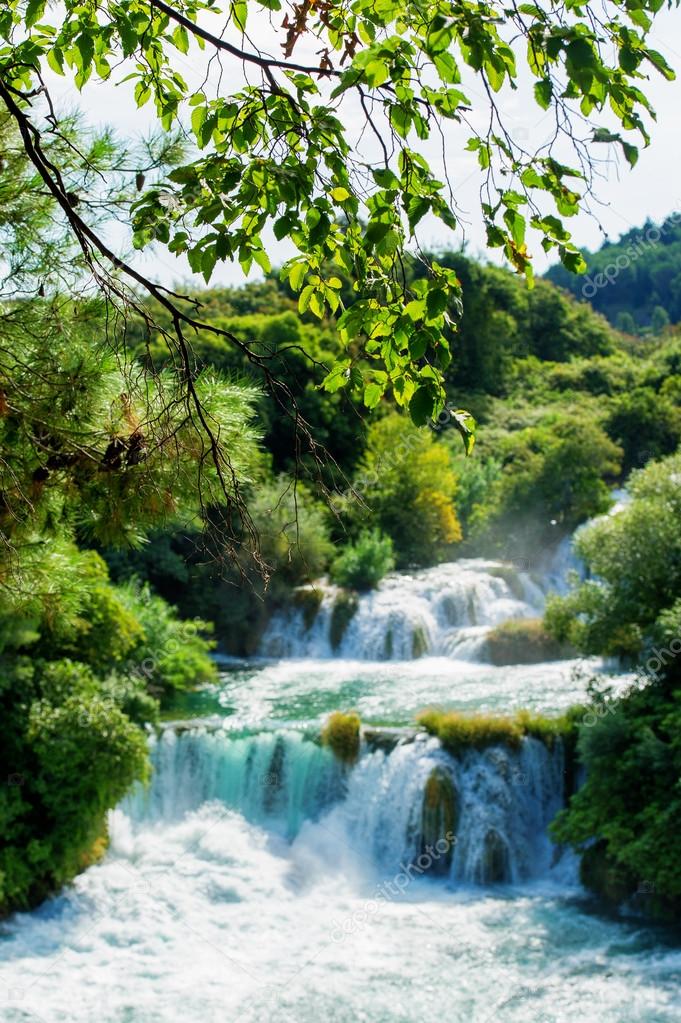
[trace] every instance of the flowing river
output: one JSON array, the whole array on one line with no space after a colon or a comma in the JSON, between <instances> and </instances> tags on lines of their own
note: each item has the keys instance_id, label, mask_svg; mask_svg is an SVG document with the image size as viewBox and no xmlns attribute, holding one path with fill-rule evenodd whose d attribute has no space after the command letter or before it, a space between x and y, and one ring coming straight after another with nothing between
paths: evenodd
<instances>
[{"instance_id":1,"label":"flowing river","mask_svg":"<svg viewBox=\"0 0 681 1023\"><path fill-rule=\"evenodd\" d=\"M537 577L500 562L470 560L390 578L348 612L338 592L327 586L274 618L262 640L260 660L227 666L219 687L193 695L181 714L203 716L167 725L151 740L154 777L148 789L132 792L110 818L111 847L105 859L33 913L16 915L0 926L0 1019L9 1023L222 1023L233 1019L249 1023L443 1023L573 1023L671 1023L680 1019L681 954L671 934L632 917L608 915L579 887L575 856L551 844L546 827L564 803L567 779L560 741L551 749L529 737L517 751L500 746L452 757L413 726L415 713L426 705L462 709L559 711L583 697L586 681L604 666L570 660L500 667L489 663L488 629L509 619L537 617L549 588L559 586L570 555L565 551ZM357 763L345 766L318 743L319 728L332 709L358 709L366 729Z\"/></svg>"}]
</instances>

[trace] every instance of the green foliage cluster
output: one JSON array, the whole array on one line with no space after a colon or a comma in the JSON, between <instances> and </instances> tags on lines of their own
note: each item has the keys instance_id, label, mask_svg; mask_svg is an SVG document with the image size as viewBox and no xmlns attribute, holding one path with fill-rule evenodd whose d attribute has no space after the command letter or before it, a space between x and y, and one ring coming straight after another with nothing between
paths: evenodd
<instances>
[{"instance_id":1,"label":"green foliage cluster","mask_svg":"<svg viewBox=\"0 0 681 1023\"><path fill-rule=\"evenodd\" d=\"M3 728L0 749L0 831L0 913L34 904L86 866L96 845L101 851L106 832L106 813L123 796L133 782L148 777L147 739L140 725L157 717L160 697L174 688L215 680L217 671L209 656L210 645L199 632L206 624L181 622L171 608L145 586L114 588L98 555L62 545L65 563L64 602L55 591L53 603L39 611L27 604L21 610L0 604L0 719Z\"/></svg>"},{"instance_id":2,"label":"green foliage cluster","mask_svg":"<svg viewBox=\"0 0 681 1023\"><path fill-rule=\"evenodd\" d=\"M467 714L456 711L443 711L435 709L427 709L418 716L417 723L438 738L445 749L455 754L470 748L481 749L498 744L505 745L511 748L518 748L524 736L535 737L550 747L558 737L570 742L574 735L576 724L583 712L582 708L574 707L561 716L547 717L520 710L514 717L507 716L480 714Z\"/></svg>"},{"instance_id":3,"label":"green foliage cluster","mask_svg":"<svg viewBox=\"0 0 681 1023\"><path fill-rule=\"evenodd\" d=\"M681 679L677 665L668 675L618 698L598 696L581 727L577 747L579 759L586 770L586 780L551 827L556 840L571 844L584 854L582 877L589 887L615 902L634 897L655 914L677 919L681 900L681 802L678 781L681 770Z\"/></svg>"},{"instance_id":4,"label":"green foliage cluster","mask_svg":"<svg viewBox=\"0 0 681 1023\"><path fill-rule=\"evenodd\" d=\"M331 714L322 731L321 736L322 744L329 747L340 761L346 764L353 764L359 755L361 737L360 733L361 723L359 715L354 712L345 713L337 711Z\"/></svg>"},{"instance_id":5,"label":"green foliage cluster","mask_svg":"<svg viewBox=\"0 0 681 1023\"><path fill-rule=\"evenodd\" d=\"M359 463L352 490L337 501L337 508L351 532L364 528L368 519L392 540L397 567L432 564L449 556L462 536L454 505L457 483L452 454L447 446L437 442L435 432L417 429L397 413L388 413L370 423L366 438L366 447Z\"/></svg>"},{"instance_id":6,"label":"green foliage cluster","mask_svg":"<svg viewBox=\"0 0 681 1023\"><path fill-rule=\"evenodd\" d=\"M331 565L331 579L342 586L350 587L360 591L375 588L384 576L394 568L393 544L390 537L382 534L378 529L361 531L355 543L347 544Z\"/></svg>"},{"instance_id":7,"label":"green foliage cluster","mask_svg":"<svg viewBox=\"0 0 681 1023\"><path fill-rule=\"evenodd\" d=\"M645 646L667 623L681 588L681 455L676 454L632 474L629 483L630 503L616 514L599 519L579 533L575 547L588 568L589 577L564 597L555 596L548 604L545 617L547 627L559 640L567 640L583 651L636 659L644 652Z\"/></svg>"}]
</instances>

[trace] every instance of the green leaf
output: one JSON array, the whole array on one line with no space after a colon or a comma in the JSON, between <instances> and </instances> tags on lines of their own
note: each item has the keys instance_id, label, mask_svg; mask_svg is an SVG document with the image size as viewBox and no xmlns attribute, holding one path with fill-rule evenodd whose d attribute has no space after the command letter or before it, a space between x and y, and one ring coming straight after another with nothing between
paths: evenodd
<instances>
[{"instance_id":1,"label":"green leaf","mask_svg":"<svg viewBox=\"0 0 681 1023\"><path fill-rule=\"evenodd\" d=\"M632 168L638 162L639 152L637 147L621 139L621 144L626 160Z\"/></svg>"},{"instance_id":2,"label":"green leaf","mask_svg":"<svg viewBox=\"0 0 681 1023\"><path fill-rule=\"evenodd\" d=\"M366 407L372 409L376 407L384 394L385 385L375 382L371 382L365 386L363 398Z\"/></svg>"},{"instance_id":3,"label":"green leaf","mask_svg":"<svg viewBox=\"0 0 681 1023\"><path fill-rule=\"evenodd\" d=\"M553 91L552 83L550 79L545 79L535 83L534 88L534 94L537 104L544 109L548 109L551 103Z\"/></svg>"},{"instance_id":4,"label":"green leaf","mask_svg":"<svg viewBox=\"0 0 681 1023\"><path fill-rule=\"evenodd\" d=\"M301 313L307 311L310 305L312 297L316 294L315 289L313 285L308 284L304 287L299 296L298 303L298 308Z\"/></svg>"},{"instance_id":5,"label":"green leaf","mask_svg":"<svg viewBox=\"0 0 681 1023\"><path fill-rule=\"evenodd\" d=\"M269 274L271 271L271 262L266 252L262 249L253 249L253 257L255 261L261 268L265 274Z\"/></svg>"},{"instance_id":6,"label":"green leaf","mask_svg":"<svg viewBox=\"0 0 681 1023\"><path fill-rule=\"evenodd\" d=\"M461 435L463 442L466 456L471 455L475 442L477 425L475 420L472 415L464 410L458 410L450 413L452 422Z\"/></svg>"},{"instance_id":7,"label":"green leaf","mask_svg":"<svg viewBox=\"0 0 681 1023\"><path fill-rule=\"evenodd\" d=\"M292 264L289 270L288 275L289 284L294 291L299 292L308 269L307 263L301 261Z\"/></svg>"},{"instance_id":8,"label":"green leaf","mask_svg":"<svg viewBox=\"0 0 681 1023\"><path fill-rule=\"evenodd\" d=\"M29 0L26 9L24 20L26 28L30 28L40 20L44 13L46 6L46 0Z\"/></svg>"},{"instance_id":9,"label":"green leaf","mask_svg":"<svg viewBox=\"0 0 681 1023\"><path fill-rule=\"evenodd\" d=\"M321 385L323 389L331 393L335 393L343 387L347 386L350 379L350 374L351 360L346 359L338 361L324 379Z\"/></svg>"},{"instance_id":10,"label":"green leaf","mask_svg":"<svg viewBox=\"0 0 681 1023\"><path fill-rule=\"evenodd\" d=\"M50 68L57 74L62 76L65 74L63 53L61 49L55 47L47 52L47 62Z\"/></svg>"},{"instance_id":11,"label":"green leaf","mask_svg":"<svg viewBox=\"0 0 681 1023\"><path fill-rule=\"evenodd\" d=\"M243 33L246 27L248 9L246 0L231 0L230 4L230 8L232 20L238 30Z\"/></svg>"},{"instance_id":12,"label":"green leaf","mask_svg":"<svg viewBox=\"0 0 681 1023\"><path fill-rule=\"evenodd\" d=\"M409 402L409 411L411 418L415 425L420 426L425 425L432 416L434 411L435 404L431 387L425 385L421 385L416 389Z\"/></svg>"}]
</instances>

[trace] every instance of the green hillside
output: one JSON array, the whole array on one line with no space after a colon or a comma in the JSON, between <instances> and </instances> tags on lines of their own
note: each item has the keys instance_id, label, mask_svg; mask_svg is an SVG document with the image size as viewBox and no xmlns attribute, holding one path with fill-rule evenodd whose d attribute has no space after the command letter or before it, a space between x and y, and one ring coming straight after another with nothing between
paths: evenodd
<instances>
[{"instance_id":1,"label":"green hillside","mask_svg":"<svg viewBox=\"0 0 681 1023\"><path fill-rule=\"evenodd\" d=\"M681 321L681 216L674 212L659 226L648 220L641 228L634 228L621 236L617 242L606 241L598 251L585 253L588 270L583 277L576 277L557 264L545 274L548 280L570 292L582 301L587 300L616 327L631 334L660 334L669 323L675 324Z\"/></svg>"}]
</instances>

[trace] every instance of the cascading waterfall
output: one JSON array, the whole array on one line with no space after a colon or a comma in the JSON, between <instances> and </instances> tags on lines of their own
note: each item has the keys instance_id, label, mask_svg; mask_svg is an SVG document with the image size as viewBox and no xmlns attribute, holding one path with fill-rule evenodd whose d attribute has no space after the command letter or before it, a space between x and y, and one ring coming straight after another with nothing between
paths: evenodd
<instances>
[{"instance_id":1,"label":"cascading waterfall","mask_svg":"<svg viewBox=\"0 0 681 1023\"><path fill-rule=\"evenodd\" d=\"M454 884L516 882L547 875L557 851L546 834L548 824L563 804L563 751L559 740L551 751L539 740L527 737L517 750L498 745L482 751L471 749L454 758L442 750L437 739L408 734L389 750L373 749L365 742L356 765L343 767L328 749L294 731L234 738L222 730L211 732L198 728L176 735L170 728L154 743L154 778L149 789L135 791L122 807L135 824L145 826L151 821L177 819L214 799L243 815L246 820L293 842L296 856L323 862L327 871L335 871L344 859L390 874L418 865L417 873L445 876Z\"/></svg>"},{"instance_id":2,"label":"cascading waterfall","mask_svg":"<svg viewBox=\"0 0 681 1023\"><path fill-rule=\"evenodd\" d=\"M342 770L330 752L296 732L261 733L253 736L230 737L223 730L211 731L199 727L176 734L171 727L152 741L152 782L147 789L139 785L123 803L123 809L132 820L140 823L177 819L210 801L217 800L242 814L250 823L268 826L292 840L306 819L313 818L338 797L342 789Z\"/></svg>"},{"instance_id":3,"label":"cascading waterfall","mask_svg":"<svg viewBox=\"0 0 681 1023\"><path fill-rule=\"evenodd\" d=\"M167 1023L234 1018L250 1023L380 1020L384 1023L439 1023L443 1016L457 1020L560 1023L576 1014L587 1023L676 1023L680 954L631 923L585 910L577 889L576 857L552 844L547 827L564 803L567 775L563 745L526 737L517 747L500 744L450 755L436 739L407 726L424 705L507 714L520 705L551 714L583 698L582 672L571 678L573 662L492 665L484 662L487 630L499 622L542 614L545 591L560 588L566 570L577 567L569 540L534 559L533 574L500 561L469 561L390 578L356 603L331 586L304 592L296 609L272 620L261 653L308 659L233 666L216 689L221 713L202 721L175 721L150 739L154 772L149 787L135 789L110 816L108 855L34 912L17 914L0 927L0 1018L8 1023ZM356 762L344 764L319 742L319 727L332 710L356 707L365 725ZM405 728L370 727L386 720Z\"/></svg>"},{"instance_id":4,"label":"cascading waterfall","mask_svg":"<svg viewBox=\"0 0 681 1023\"><path fill-rule=\"evenodd\" d=\"M543 610L545 595L542 585L529 574L508 563L471 559L443 565L414 573L388 576L376 590L359 596L355 607L337 587L322 583L304 593L308 604L278 612L271 620L261 642L260 653L268 657L350 658L374 661L386 660L405 661L425 654L467 660L481 659L488 629L507 620L537 617ZM317 596L320 606L311 621L309 605Z\"/></svg>"}]
</instances>

